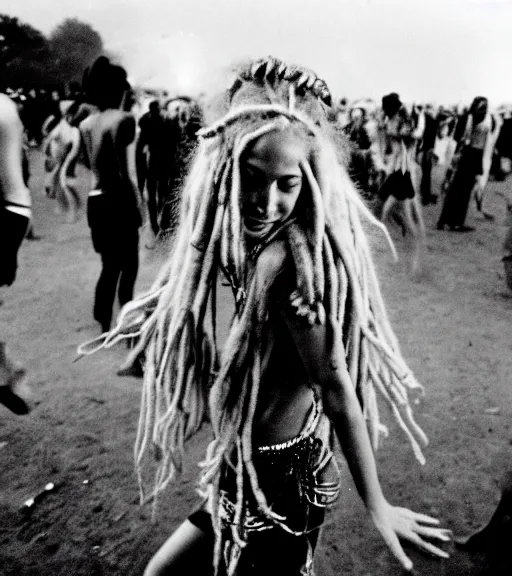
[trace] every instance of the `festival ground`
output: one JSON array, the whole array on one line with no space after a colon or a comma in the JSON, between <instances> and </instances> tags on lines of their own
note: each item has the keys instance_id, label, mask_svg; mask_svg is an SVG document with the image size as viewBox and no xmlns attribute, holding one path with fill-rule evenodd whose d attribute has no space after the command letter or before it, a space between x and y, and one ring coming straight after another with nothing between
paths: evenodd
<instances>
[{"instance_id":1,"label":"festival ground","mask_svg":"<svg viewBox=\"0 0 512 576\"><path fill-rule=\"evenodd\" d=\"M29 417L16 417L0 406L0 575L77 575L139 575L156 549L198 501L193 489L209 432L205 429L190 445L183 474L161 499L155 522L151 521L151 506L141 507L133 462L133 448L138 417L141 381L114 375L126 352L122 346L73 363L78 344L100 333L91 313L94 285L100 270L99 257L93 252L84 215L77 224L68 224L42 192L42 154L31 152L35 231L42 239L22 245L18 278L14 287L0 294L5 303L0 307L1 339L7 341L9 355L26 366L35 406ZM403 261L395 264L381 241L375 252L389 312L410 365L426 389L426 395L415 408L417 419L431 440L423 468L415 460L405 437L394 423L377 455L380 477L386 496L393 502L437 517L458 536L473 530L488 520L498 501L500 481L512 467L512 385L512 298L507 294L500 257L503 234L504 201L499 192L512 185L512 178L506 183L489 183L489 207L498 215L495 222L479 219L473 208L468 221L478 229L468 234L435 231L440 206L427 207L428 249L421 278L411 279ZM345 469L342 496L323 533L317 565L318 575L391 576L402 572L373 527ZM450 560L438 560L408 548L418 574L442 576L480 575L483 558L471 557L449 545ZM163 255L143 249L138 290L149 286ZM56 487L35 502L30 513L21 512L22 504L51 482ZM88 181L79 170L79 186L84 198ZM229 315L228 294L223 294L225 324ZM403 240L396 236L399 249Z\"/></svg>"}]
</instances>

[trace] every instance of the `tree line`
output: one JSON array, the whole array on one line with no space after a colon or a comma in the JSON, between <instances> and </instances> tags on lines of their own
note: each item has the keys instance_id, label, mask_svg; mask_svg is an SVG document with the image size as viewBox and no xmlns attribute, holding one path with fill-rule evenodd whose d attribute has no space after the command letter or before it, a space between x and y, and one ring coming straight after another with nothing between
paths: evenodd
<instances>
[{"instance_id":1,"label":"tree line","mask_svg":"<svg viewBox=\"0 0 512 576\"><path fill-rule=\"evenodd\" d=\"M8 87L29 89L34 88L59 88L81 82L84 70L99 56L104 54L103 40L98 32L90 25L75 18L66 18L47 36L30 25L6 14L0 14L0 92Z\"/></svg>"}]
</instances>

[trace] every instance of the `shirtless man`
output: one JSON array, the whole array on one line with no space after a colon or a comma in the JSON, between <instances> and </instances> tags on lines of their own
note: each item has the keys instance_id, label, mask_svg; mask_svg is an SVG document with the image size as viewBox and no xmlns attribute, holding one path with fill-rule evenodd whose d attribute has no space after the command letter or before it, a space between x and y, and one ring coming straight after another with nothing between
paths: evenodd
<instances>
[{"instance_id":1,"label":"shirtless man","mask_svg":"<svg viewBox=\"0 0 512 576\"><path fill-rule=\"evenodd\" d=\"M22 164L23 127L17 111L16 105L4 94L0 94L0 199L2 203L0 207L0 286L11 286L15 279L17 270L17 254L28 227L31 216L31 200L30 193L24 182ZM5 343L0 341L0 402L16 414L25 414L29 412L27 404L17 393L17 387L25 373L23 369L16 367L7 357L5 353Z\"/></svg>"},{"instance_id":2,"label":"shirtless man","mask_svg":"<svg viewBox=\"0 0 512 576\"><path fill-rule=\"evenodd\" d=\"M85 152L84 157L92 172L92 184L88 199L87 215L95 251L101 255L102 269L96 288L94 308L94 317L100 324L104 332L110 328L116 289L121 306L131 300L138 271L139 228L142 223L139 207L140 200L135 178L134 144L136 129L135 117L121 110L126 92L129 88L124 68L112 65L106 58L99 58L92 67L88 79L89 97L100 111L92 114L82 122L79 127Z\"/></svg>"}]
</instances>

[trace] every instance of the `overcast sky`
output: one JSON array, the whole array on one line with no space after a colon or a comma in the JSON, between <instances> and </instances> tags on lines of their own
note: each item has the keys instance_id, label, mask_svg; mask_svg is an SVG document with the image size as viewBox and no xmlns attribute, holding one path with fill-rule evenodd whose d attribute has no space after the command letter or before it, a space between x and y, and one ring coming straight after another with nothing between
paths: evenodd
<instances>
[{"instance_id":1,"label":"overcast sky","mask_svg":"<svg viewBox=\"0 0 512 576\"><path fill-rule=\"evenodd\" d=\"M243 57L274 55L312 68L327 81L336 96L360 97L367 96L378 98L389 91L398 91L405 101L431 101L450 103L469 100L477 94L487 95L493 104L512 101L512 0L44 0L0 0L0 11L20 18L47 34L65 17L76 17L91 24L103 37L106 47L120 55L133 81L166 87L172 92L198 91L202 87L212 87L222 68Z\"/></svg>"}]
</instances>

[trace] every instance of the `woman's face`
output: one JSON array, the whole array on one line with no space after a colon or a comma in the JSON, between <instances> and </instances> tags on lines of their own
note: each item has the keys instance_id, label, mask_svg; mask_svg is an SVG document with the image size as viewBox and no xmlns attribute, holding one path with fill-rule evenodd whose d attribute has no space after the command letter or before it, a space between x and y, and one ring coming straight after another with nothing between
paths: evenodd
<instances>
[{"instance_id":1,"label":"woman's face","mask_svg":"<svg viewBox=\"0 0 512 576\"><path fill-rule=\"evenodd\" d=\"M242 216L245 233L253 239L262 239L277 226L288 219L295 207L301 191L303 177L300 163L307 161L307 146L305 140L296 133L288 129L283 131L273 131L260 137L248 148L241 161L241 202Z\"/></svg>"}]
</instances>

